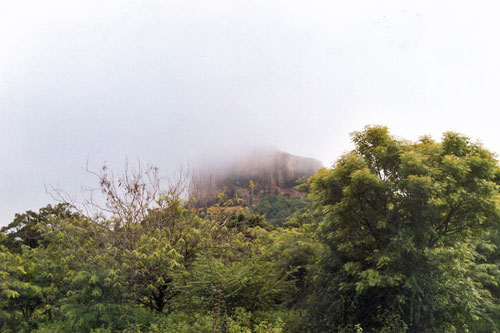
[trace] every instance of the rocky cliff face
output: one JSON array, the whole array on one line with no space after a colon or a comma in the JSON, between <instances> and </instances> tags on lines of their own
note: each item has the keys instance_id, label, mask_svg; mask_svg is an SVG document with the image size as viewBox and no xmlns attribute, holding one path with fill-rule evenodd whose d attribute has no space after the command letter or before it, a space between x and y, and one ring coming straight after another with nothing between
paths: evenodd
<instances>
[{"instance_id":1,"label":"rocky cliff face","mask_svg":"<svg viewBox=\"0 0 500 333\"><path fill-rule=\"evenodd\" d=\"M190 184L190 196L195 197L198 206L212 206L216 201L217 194L224 192L224 197L231 198L236 195L244 200L247 205L255 204L263 196L267 194L279 194L294 197L301 197L305 194L299 192L294 189L299 179L312 176L323 165L315 159L296 156L280 151L272 149L261 149L251 152L246 156L217 169L209 169L197 171Z\"/></svg>"}]
</instances>

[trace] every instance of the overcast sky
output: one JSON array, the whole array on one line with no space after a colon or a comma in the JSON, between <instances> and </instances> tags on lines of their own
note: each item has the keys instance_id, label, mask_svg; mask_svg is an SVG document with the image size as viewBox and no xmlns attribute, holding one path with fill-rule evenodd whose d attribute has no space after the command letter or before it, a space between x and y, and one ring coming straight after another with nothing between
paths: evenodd
<instances>
[{"instance_id":1,"label":"overcast sky","mask_svg":"<svg viewBox=\"0 0 500 333\"><path fill-rule=\"evenodd\" d=\"M394 135L410 139L429 133L438 140L444 131L458 131L483 142L487 148L500 153L499 111L500 107L500 22L497 2L443 1L298 1L246 0L242 1L94 0L7 0L0 3L0 226L9 223L17 212L36 210L53 201L45 192L44 184L59 186L74 194L95 181L82 170L88 158L94 168L105 162L118 170L126 157L154 164L163 170L172 170L199 160L255 145L270 145L294 154L315 157L328 166L342 153L352 148L348 134L369 124L388 125Z\"/></svg>"}]
</instances>

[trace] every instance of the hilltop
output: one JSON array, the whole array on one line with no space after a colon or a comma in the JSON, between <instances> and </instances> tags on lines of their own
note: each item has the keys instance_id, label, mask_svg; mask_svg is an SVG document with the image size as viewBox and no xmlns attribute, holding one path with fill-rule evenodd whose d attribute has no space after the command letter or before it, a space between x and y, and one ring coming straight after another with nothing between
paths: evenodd
<instances>
[{"instance_id":1,"label":"hilltop","mask_svg":"<svg viewBox=\"0 0 500 333\"><path fill-rule=\"evenodd\" d=\"M300 198L305 195L295 189L298 180L312 176L323 165L318 160L294 155L275 149L257 149L244 156L233 160L222 167L212 168L202 168L195 173L190 185L190 196L195 198L198 207L205 207L213 205L217 200L217 195L223 192L225 198L231 198L236 195L248 205L257 204L262 197L271 194L281 195L293 198Z\"/></svg>"}]
</instances>

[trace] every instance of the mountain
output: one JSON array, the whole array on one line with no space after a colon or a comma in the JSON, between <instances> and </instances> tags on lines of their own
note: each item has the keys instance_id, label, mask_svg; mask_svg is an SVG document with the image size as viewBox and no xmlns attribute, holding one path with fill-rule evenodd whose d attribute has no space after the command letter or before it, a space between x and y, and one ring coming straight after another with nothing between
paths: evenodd
<instances>
[{"instance_id":1,"label":"mountain","mask_svg":"<svg viewBox=\"0 0 500 333\"><path fill-rule=\"evenodd\" d=\"M257 149L244 156L234 160L221 167L200 169L191 180L190 187L190 196L196 199L197 206L203 207L211 206L217 202L217 195L223 192L225 198L232 198L236 195L248 205L256 204L264 196L268 194L275 194L288 196L292 198L299 198L305 195L295 189L298 180L312 176L322 166L321 162L311 158L297 156L274 149Z\"/></svg>"}]
</instances>

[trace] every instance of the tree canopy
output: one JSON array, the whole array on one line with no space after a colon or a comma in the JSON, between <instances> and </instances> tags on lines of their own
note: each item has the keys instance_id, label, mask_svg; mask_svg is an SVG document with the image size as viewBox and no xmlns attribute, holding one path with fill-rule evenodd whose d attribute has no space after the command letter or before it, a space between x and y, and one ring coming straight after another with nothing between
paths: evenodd
<instances>
[{"instance_id":1,"label":"tree canopy","mask_svg":"<svg viewBox=\"0 0 500 333\"><path fill-rule=\"evenodd\" d=\"M385 127L371 126L352 135L355 148L339 158L331 168L320 170L300 187L308 192L307 197L294 199L272 195L250 207L234 206L232 198L213 207L200 208L184 198L182 181L163 189L155 167L116 175L105 168L95 173L104 201L96 202L91 198L82 206L66 203L16 215L12 223L0 231L0 332L275 332L495 332L500 330L500 221L499 200L500 170L495 155L467 137L456 133L445 133L440 142L424 136L415 143L392 136Z\"/></svg>"},{"instance_id":2,"label":"tree canopy","mask_svg":"<svg viewBox=\"0 0 500 333\"><path fill-rule=\"evenodd\" d=\"M329 249L322 259L321 283L328 285L329 294L322 296L317 306L330 309L317 317L325 328L360 326L372 330L442 331L472 329L476 321L486 316L492 309L488 307L491 296L487 288L488 284L496 284L497 268L480 262L476 246L482 242L481 235L490 228L497 228L499 220L498 197L499 166L493 154L468 138L455 133L445 133L441 142L434 141L428 137L422 137L417 143L394 138L385 127L374 126L353 134L355 149L341 157L331 169L323 169L309 181L314 212L318 215L318 236Z\"/></svg>"}]
</instances>

